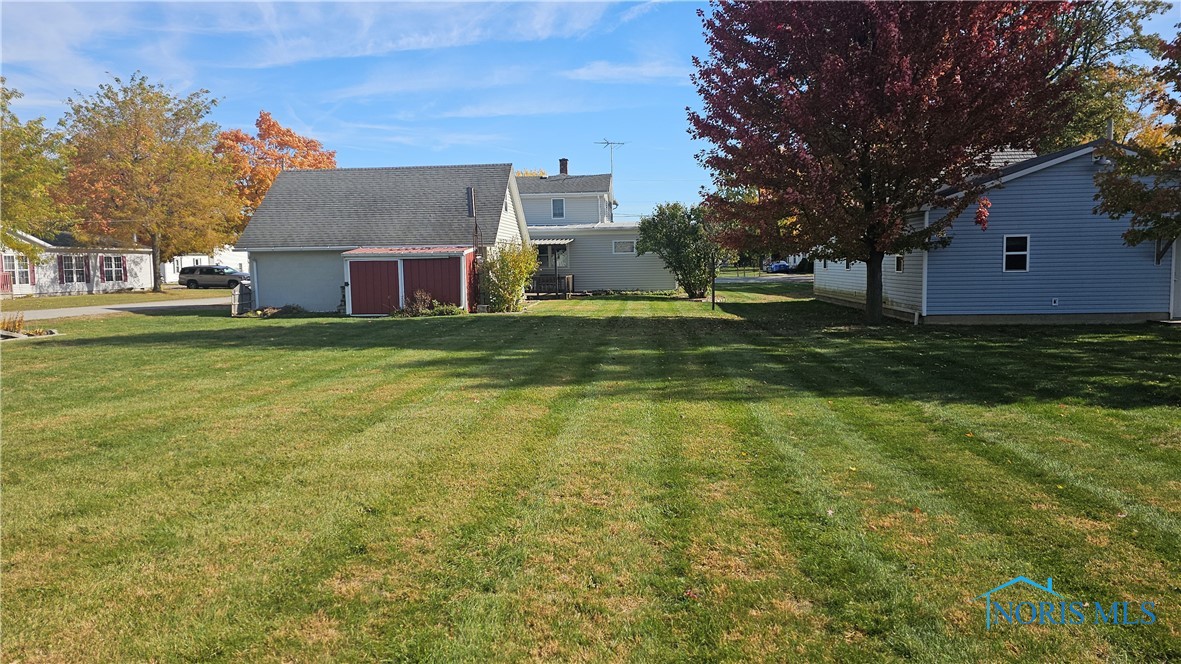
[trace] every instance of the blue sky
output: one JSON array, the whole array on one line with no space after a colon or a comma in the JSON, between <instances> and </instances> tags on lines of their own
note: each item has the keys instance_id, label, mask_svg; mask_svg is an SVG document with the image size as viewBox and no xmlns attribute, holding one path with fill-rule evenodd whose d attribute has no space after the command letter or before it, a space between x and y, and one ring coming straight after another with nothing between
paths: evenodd
<instances>
[{"instance_id":1,"label":"blue sky","mask_svg":"<svg viewBox=\"0 0 1181 664\"><path fill-rule=\"evenodd\" d=\"M464 4L176 3L3 3L0 7L0 68L10 84L27 95L15 108L23 119L42 115L55 121L62 115L64 99L78 91L87 95L112 74L126 77L136 70L183 93L203 87L222 100L213 117L221 126L251 129L260 108L270 111L280 123L321 140L345 167L511 162L518 168L543 168L556 173L558 157L569 157L574 174L607 172L608 152L595 142L605 139L626 142L614 155L619 218L636 219L663 201L694 202L709 178L693 159L700 147L689 139L684 108L699 104L689 80L692 54L706 54L696 11L704 2ZM1165 34L1180 18L1176 6L1148 27Z\"/></svg>"},{"instance_id":2,"label":"blue sky","mask_svg":"<svg viewBox=\"0 0 1181 664\"><path fill-rule=\"evenodd\" d=\"M47 4L3 2L2 74L27 96L15 107L21 118L62 116L63 100L77 90L89 95L110 73L124 77L137 70L182 92L204 87L223 100L213 116L222 126L251 129L260 108L271 112L280 123L318 139L337 152L340 167L510 162L519 168L543 168L555 174L559 157L568 157L575 175L608 171L608 151L594 142L608 139L627 143L615 151L616 192L621 219L634 219L667 200L695 201L709 177L693 160L698 147L689 139L684 107L698 103L689 79L691 55L704 52L696 3L465 4L213 4L207 3Z\"/></svg>"}]
</instances>

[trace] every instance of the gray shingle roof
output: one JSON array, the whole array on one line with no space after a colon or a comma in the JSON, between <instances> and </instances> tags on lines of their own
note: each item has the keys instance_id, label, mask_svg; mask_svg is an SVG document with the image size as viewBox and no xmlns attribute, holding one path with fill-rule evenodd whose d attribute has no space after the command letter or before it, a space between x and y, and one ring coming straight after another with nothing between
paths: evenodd
<instances>
[{"instance_id":1,"label":"gray shingle roof","mask_svg":"<svg viewBox=\"0 0 1181 664\"><path fill-rule=\"evenodd\" d=\"M482 240L487 243L495 238L512 169L510 164L346 169L291 171L281 172L235 245L242 250L278 247L313 247L447 245L471 245L474 221L478 222ZM466 187L476 188L476 220L468 216Z\"/></svg>"},{"instance_id":2,"label":"gray shingle roof","mask_svg":"<svg viewBox=\"0 0 1181 664\"><path fill-rule=\"evenodd\" d=\"M524 195L529 194L597 193L610 191L612 175L608 174L597 174L595 175L584 175L566 176L560 175L544 177L538 176L521 176L517 177L519 192Z\"/></svg>"}]
</instances>

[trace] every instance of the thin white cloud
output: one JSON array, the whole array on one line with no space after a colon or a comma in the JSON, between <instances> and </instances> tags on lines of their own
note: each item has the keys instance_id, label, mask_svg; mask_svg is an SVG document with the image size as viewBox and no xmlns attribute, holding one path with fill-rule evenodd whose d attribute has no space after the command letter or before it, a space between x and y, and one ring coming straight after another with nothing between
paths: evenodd
<instances>
[{"instance_id":1,"label":"thin white cloud","mask_svg":"<svg viewBox=\"0 0 1181 664\"><path fill-rule=\"evenodd\" d=\"M487 100L463 106L456 109L440 113L439 117L452 118L486 118L516 116L528 116L581 113L605 110L604 105L588 103L577 99L557 99L535 100L512 97L503 99Z\"/></svg>"},{"instance_id":2,"label":"thin white cloud","mask_svg":"<svg viewBox=\"0 0 1181 664\"><path fill-rule=\"evenodd\" d=\"M562 72L563 76L572 80L615 83L644 83L665 80L678 81L689 84L690 67L665 61L650 60L632 63L614 63L598 59L579 68Z\"/></svg>"},{"instance_id":3,"label":"thin white cloud","mask_svg":"<svg viewBox=\"0 0 1181 664\"><path fill-rule=\"evenodd\" d=\"M477 69L454 66L434 66L424 69L412 69L405 67L383 67L371 73L363 82L330 92L325 97L331 100L357 100L387 97L407 93L453 90L471 90L524 85L534 74L535 68L519 65L486 69Z\"/></svg>"},{"instance_id":4,"label":"thin white cloud","mask_svg":"<svg viewBox=\"0 0 1181 664\"><path fill-rule=\"evenodd\" d=\"M498 133L451 131L428 127L420 127L392 124L344 122L332 134L334 144L346 144L359 149L375 150L377 145L400 145L425 148L433 150L445 150L453 147L484 146L507 142L509 137Z\"/></svg>"},{"instance_id":5,"label":"thin white cloud","mask_svg":"<svg viewBox=\"0 0 1181 664\"><path fill-rule=\"evenodd\" d=\"M621 24L629 22L655 9L657 5L661 3L661 0L651 0L635 4L622 13L619 20Z\"/></svg>"},{"instance_id":6,"label":"thin white cloud","mask_svg":"<svg viewBox=\"0 0 1181 664\"><path fill-rule=\"evenodd\" d=\"M608 5L593 3L560 4L542 3L509 4L441 3L381 4L283 4L269 27L270 35L251 56L240 59L241 66L267 68L317 60L376 56L403 51L445 49L495 41L513 42L534 41L560 37L578 38L587 34L601 22Z\"/></svg>"}]
</instances>

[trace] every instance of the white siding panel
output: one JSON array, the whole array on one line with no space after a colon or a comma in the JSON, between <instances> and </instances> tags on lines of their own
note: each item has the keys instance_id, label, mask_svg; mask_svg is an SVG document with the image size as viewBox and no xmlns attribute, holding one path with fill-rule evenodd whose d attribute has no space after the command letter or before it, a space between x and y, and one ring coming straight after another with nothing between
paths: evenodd
<instances>
[{"instance_id":1,"label":"white siding panel","mask_svg":"<svg viewBox=\"0 0 1181 664\"><path fill-rule=\"evenodd\" d=\"M530 228L533 239L547 238L574 238L574 242L568 245L569 267L558 269L558 274L574 274L574 289L583 291L604 290L671 290L676 288L675 278L665 267L662 260L655 255L614 254L612 242L618 240L636 241L639 233L633 230L601 229L556 229L548 232L541 228ZM552 274L553 267L544 271Z\"/></svg>"},{"instance_id":2,"label":"white siding panel","mask_svg":"<svg viewBox=\"0 0 1181 664\"><path fill-rule=\"evenodd\" d=\"M133 253L123 253L116 250L95 249L72 251L58 250L44 250L39 263L30 263L30 267L35 273L35 284L13 284L13 296L32 295L68 295L110 292L125 290L147 290L152 288L151 255L145 252ZM79 255L87 255L90 266L90 283L58 283L57 255ZM99 277L98 270L98 255L109 256L123 256L127 266L128 281L103 282ZM7 250L2 253L8 255L17 255Z\"/></svg>"},{"instance_id":3,"label":"white siding panel","mask_svg":"<svg viewBox=\"0 0 1181 664\"><path fill-rule=\"evenodd\" d=\"M903 272L896 272L895 255L887 255L883 262L883 307L912 312L921 310L922 296L922 251L905 255ZM826 269L823 261L816 261L814 268L814 293L864 303L866 284L866 264L854 262L847 271L843 261L829 261ZM907 220L911 225L922 226L923 215L913 215Z\"/></svg>"},{"instance_id":4,"label":"white siding panel","mask_svg":"<svg viewBox=\"0 0 1181 664\"><path fill-rule=\"evenodd\" d=\"M521 239L521 235L516 216L516 207L513 201L510 193L506 191L505 204L502 204L502 211L495 241L499 243L505 242L510 243L519 243Z\"/></svg>"},{"instance_id":5,"label":"white siding panel","mask_svg":"<svg viewBox=\"0 0 1181 664\"><path fill-rule=\"evenodd\" d=\"M256 271L251 275L259 307L281 307L288 304L298 305L310 311L323 312L336 311L341 299L341 288L344 283L344 264L340 251L298 251L294 252L252 252L250 256Z\"/></svg>"}]
</instances>

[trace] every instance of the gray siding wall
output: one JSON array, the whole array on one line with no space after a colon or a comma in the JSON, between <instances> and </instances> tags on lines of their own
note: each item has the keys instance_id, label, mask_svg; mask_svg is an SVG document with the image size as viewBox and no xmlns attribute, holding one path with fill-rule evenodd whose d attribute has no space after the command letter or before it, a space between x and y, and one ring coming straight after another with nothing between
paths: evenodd
<instances>
[{"instance_id":1,"label":"gray siding wall","mask_svg":"<svg viewBox=\"0 0 1181 664\"><path fill-rule=\"evenodd\" d=\"M951 245L928 254L928 315L955 314L1056 314L1168 312L1170 302L1171 261L1154 264L1154 248L1150 242L1135 248L1124 246L1121 235L1128 225L1092 214L1094 190L1093 178L1096 168L1088 154L1023 177L987 194L992 204L987 232L974 225L972 207L953 223ZM1030 235L1029 272L1004 272L1002 268L1004 235ZM930 219L937 220L940 210L932 210Z\"/></svg>"},{"instance_id":2,"label":"gray siding wall","mask_svg":"<svg viewBox=\"0 0 1181 664\"><path fill-rule=\"evenodd\" d=\"M536 225L560 225L589 224L610 221L609 217L604 214L604 207L602 203L606 199L606 194L560 194L556 195L522 195L526 223L531 226ZM552 198L563 198L565 202L565 217L561 219L552 219Z\"/></svg>"},{"instance_id":3,"label":"gray siding wall","mask_svg":"<svg viewBox=\"0 0 1181 664\"><path fill-rule=\"evenodd\" d=\"M281 307L288 304L296 304L310 311L325 312L336 311L341 299L341 288L344 283L344 262L340 251L297 251L293 252L251 252L250 256L253 267L252 278L256 296L256 304L260 307Z\"/></svg>"},{"instance_id":4,"label":"gray siding wall","mask_svg":"<svg viewBox=\"0 0 1181 664\"><path fill-rule=\"evenodd\" d=\"M573 274L575 290L671 290L676 288L675 279L657 255L613 254L613 240L637 240L639 232L610 229L557 229L546 231L539 229L530 229L532 238L574 238L574 242L568 245L569 267L558 268L558 274ZM543 270L552 275L553 267Z\"/></svg>"}]
</instances>

